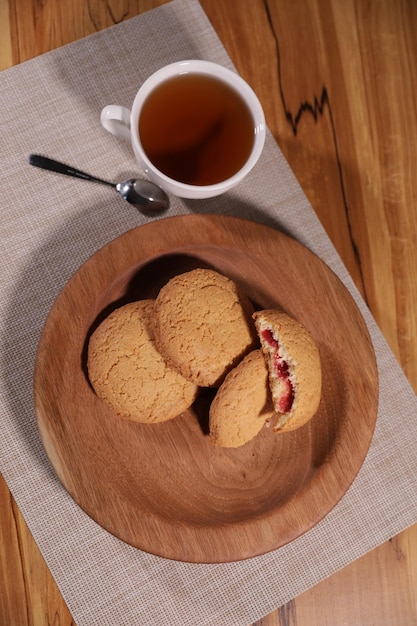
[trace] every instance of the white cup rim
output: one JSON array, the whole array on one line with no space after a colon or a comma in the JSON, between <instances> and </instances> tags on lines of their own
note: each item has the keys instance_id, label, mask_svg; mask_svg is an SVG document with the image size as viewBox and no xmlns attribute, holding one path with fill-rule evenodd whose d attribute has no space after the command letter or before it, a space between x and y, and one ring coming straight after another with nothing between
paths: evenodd
<instances>
[{"instance_id":1,"label":"white cup rim","mask_svg":"<svg viewBox=\"0 0 417 626\"><path fill-rule=\"evenodd\" d=\"M217 195L233 187L247 175L257 162L263 149L266 131L266 125L263 109L254 91L245 80L232 70L226 67L210 61L192 59L174 62L161 68L147 78L138 91L132 105L130 123L132 148L140 159L145 172L150 178L157 177L161 186L169 191L184 197L207 197ZM181 182L169 177L157 168L148 157L142 146L139 135L138 126L140 110L149 93L162 81L176 75L191 72L197 72L214 76L226 82L236 89L244 99L252 114L254 121L254 131L255 135L252 150L244 165L232 176L218 183L207 185L193 185Z\"/></svg>"}]
</instances>

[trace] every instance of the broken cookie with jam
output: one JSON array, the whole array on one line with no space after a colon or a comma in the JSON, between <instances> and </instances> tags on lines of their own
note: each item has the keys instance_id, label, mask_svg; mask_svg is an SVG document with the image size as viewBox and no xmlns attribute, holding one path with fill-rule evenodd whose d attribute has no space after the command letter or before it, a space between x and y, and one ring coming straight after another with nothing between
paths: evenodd
<instances>
[{"instance_id":1,"label":"broken cookie with jam","mask_svg":"<svg viewBox=\"0 0 417 626\"><path fill-rule=\"evenodd\" d=\"M294 430L304 425L314 416L318 409L321 396L322 379L321 362L318 348L311 334L302 324L282 311L274 310L264 310L253 313L254 322L261 344L262 350L268 370L268 376L275 412L277 417L273 429L282 432Z\"/></svg>"}]
</instances>

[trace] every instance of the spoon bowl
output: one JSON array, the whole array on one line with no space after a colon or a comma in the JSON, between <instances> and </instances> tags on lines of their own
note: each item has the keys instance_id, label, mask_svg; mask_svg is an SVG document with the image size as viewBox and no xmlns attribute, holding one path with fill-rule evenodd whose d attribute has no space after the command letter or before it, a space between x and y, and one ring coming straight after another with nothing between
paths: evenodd
<instances>
[{"instance_id":1,"label":"spoon bowl","mask_svg":"<svg viewBox=\"0 0 417 626\"><path fill-rule=\"evenodd\" d=\"M169 200L167 194L158 186L150 181L143 179L134 179L132 178L122 183L117 183L115 187L116 189L126 201L133 205L142 209L159 210L163 211L167 209L169 205Z\"/></svg>"},{"instance_id":2,"label":"spoon bowl","mask_svg":"<svg viewBox=\"0 0 417 626\"><path fill-rule=\"evenodd\" d=\"M31 154L29 157L29 164L39 168L73 177L109 186L115 189L126 201L142 211L156 211L161 212L169 209L169 199L166 193L158 186L150 181L143 179L129 179L125 182L115 183L96 177L58 161L36 154Z\"/></svg>"}]
</instances>

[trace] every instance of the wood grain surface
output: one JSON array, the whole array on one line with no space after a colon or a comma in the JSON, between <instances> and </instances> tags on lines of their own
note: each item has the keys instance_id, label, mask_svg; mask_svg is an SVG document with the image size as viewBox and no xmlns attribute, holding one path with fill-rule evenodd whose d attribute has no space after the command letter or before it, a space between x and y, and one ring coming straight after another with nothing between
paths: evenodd
<instances>
[{"instance_id":1,"label":"wood grain surface","mask_svg":"<svg viewBox=\"0 0 417 626\"><path fill-rule=\"evenodd\" d=\"M417 174L417 3L413 0L297 0L241 0L234 2L200 1L241 75L253 86L264 107L268 125L365 299L412 386L417 390ZM413 625L417 623L417 526L412 527L258 622L257 626L345 625L376 626ZM64 3L57 0L0 0L0 66L2 70L164 3L164 0L74 0ZM0 623L9 626L58 624L67 626L74 623L4 482L0 482Z\"/></svg>"}]
</instances>

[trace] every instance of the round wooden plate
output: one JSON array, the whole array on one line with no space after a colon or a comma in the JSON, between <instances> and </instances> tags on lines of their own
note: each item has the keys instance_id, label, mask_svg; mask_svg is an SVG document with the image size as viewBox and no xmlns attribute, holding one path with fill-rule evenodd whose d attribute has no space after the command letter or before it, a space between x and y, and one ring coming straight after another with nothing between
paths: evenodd
<instances>
[{"instance_id":1,"label":"round wooden plate","mask_svg":"<svg viewBox=\"0 0 417 626\"><path fill-rule=\"evenodd\" d=\"M53 468L68 492L92 519L122 540L149 553L176 560L196 562L226 562L256 556L286 544L311 528L333 508L352 483L368 451L377 417L378 381L374 352L365 322L347 289L323 262L298 242L276 230L248 221L228 217L191 215L161 219L123 234L95 254L77 272L62 291L48 316L38 349L34 383L36 415L42 440ZM197 267L212 267L239 282L258 308L282 308L303 323L313 334L322 356L323 390L319 411L310 423L294 433L275 434L266 428L252 441L238 449L218 449L207 438L208 408L213 392L204 389L192 409L171 421L150 426L120 419L97 398L89 384L86 368L86 349L90 333L111 310L130 300L155 296L171 276Z\"/></svg>"}]
</instances>

